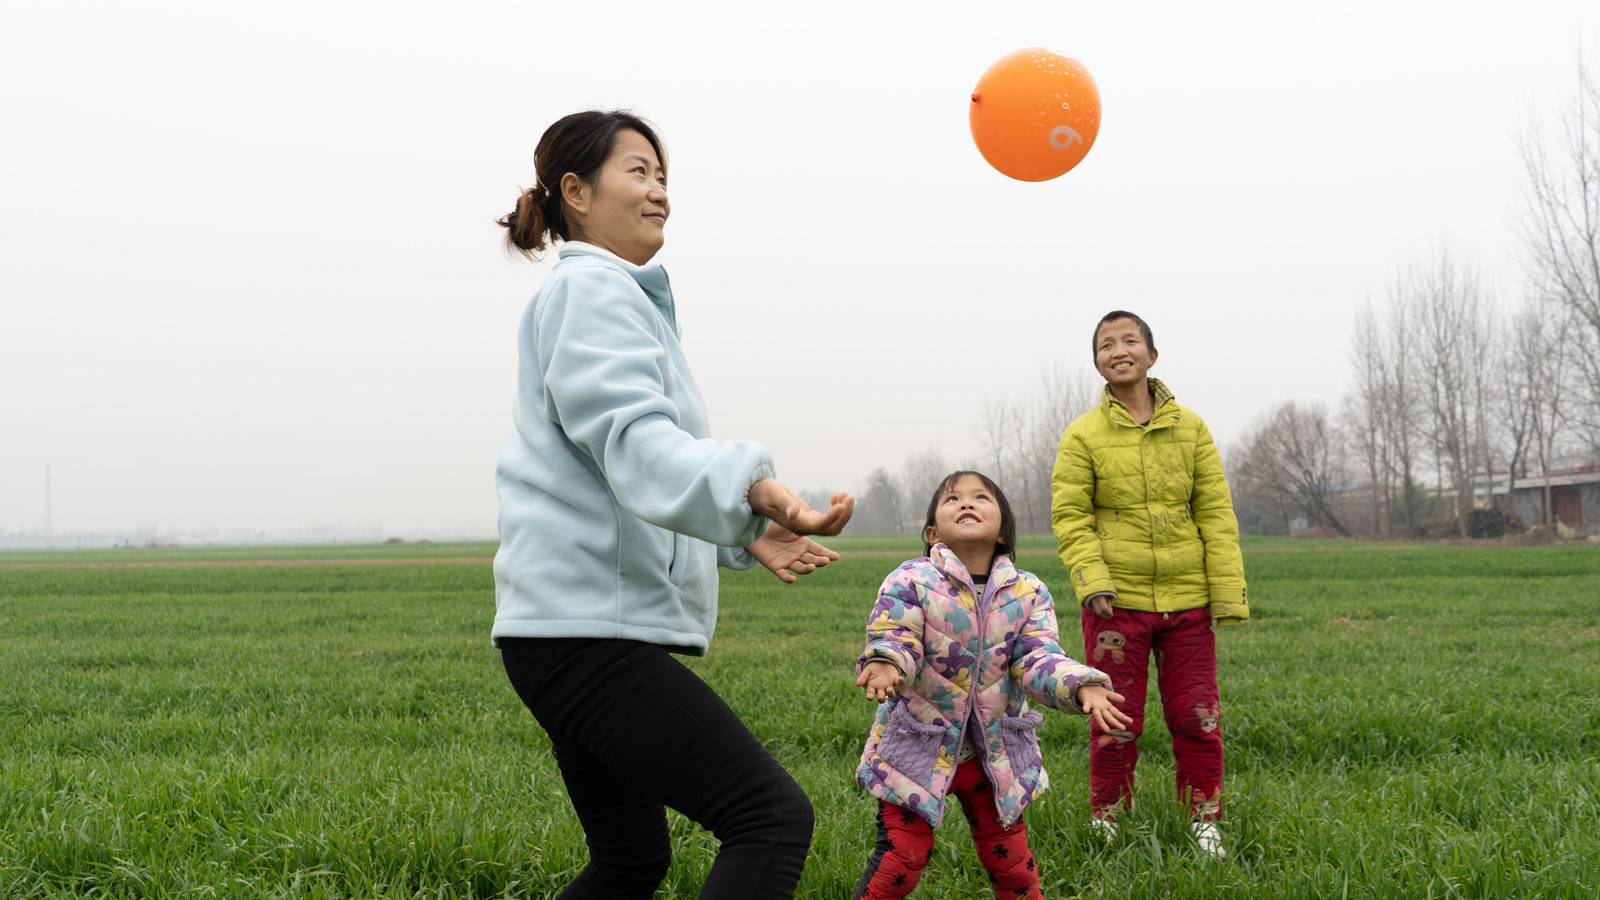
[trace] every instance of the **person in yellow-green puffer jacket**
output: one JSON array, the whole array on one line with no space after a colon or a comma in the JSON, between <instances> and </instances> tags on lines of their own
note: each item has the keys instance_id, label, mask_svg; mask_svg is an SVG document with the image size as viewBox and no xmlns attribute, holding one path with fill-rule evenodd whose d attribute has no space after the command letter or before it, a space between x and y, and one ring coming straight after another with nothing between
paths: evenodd
<instances>
[{"instance_id":1,"label":"person in yellow-green puffer jacket","mask_svg":"<svg viewBox=\"0 0 1600 900\"><path fill-rule=\"evenodd\" d=\"M1052 521L1061 557L1082 611L1086 663L1109 674L1127 701L1118 707L1133 720L1125 731L1091 728L1090 766L1092 826L1107 839L1116 836L1114 817L1131 798L1146 697L1149 659L1154 654L1164 716L1173 738L1178 793L1191 809L1191 832L1204 853L1225 856L1218 827L1223 761L1214 625L1236 625L1248 619L1248 599L1236 521L1220 457L1205 422L1148 373L1158 356L1149 326L1135 314L1117 309L1101 319L1094 334L1095 365L1106 381L1101 404L1075 420L1062 435L1052 479Z\"/></svg>"}]
</instances>

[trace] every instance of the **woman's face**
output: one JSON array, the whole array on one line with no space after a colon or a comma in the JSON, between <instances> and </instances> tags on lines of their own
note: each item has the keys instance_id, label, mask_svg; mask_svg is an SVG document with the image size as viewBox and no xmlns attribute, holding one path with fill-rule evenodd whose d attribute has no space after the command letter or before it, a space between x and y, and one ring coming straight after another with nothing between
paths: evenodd
<instances>
[{"instance_id":1,"label":"woman's face","mask_svg":"<svg viewBox=\"0 0 1600 900\"><path fill-rule=\"evenodd\" d=\"M637 265L645 265L664 244L664 225L670 213L665 172L653 147L643 135L631 129L618 130L614 149L603 164L592 186L570 173L563 178L562 189L572 227L572 238L600 246Z\"/></svg>"}]
</instances>

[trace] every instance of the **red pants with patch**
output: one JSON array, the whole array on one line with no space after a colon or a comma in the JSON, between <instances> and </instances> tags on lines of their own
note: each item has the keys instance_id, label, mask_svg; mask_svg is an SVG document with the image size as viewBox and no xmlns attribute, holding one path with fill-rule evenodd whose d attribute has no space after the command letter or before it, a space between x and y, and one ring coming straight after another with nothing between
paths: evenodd
<instances>
[{"instance_id":1,"label":"red pants with patch","mask_svg":"<svg viewBox=\"0 0 1600 900\"><path fill-rule=\"evenodd\" d=\"M1043 900L1036 864L1028 845L1025 822L1020 818L1008 828L1000 827L992 786L979 760L970 760L957 766L951 792L963 807L981 862L987 871L998 899ZM885 900L905 897L913 891L933 853L933 826L911 810L880 801L877 837L874 854L854 895L857 900Z\"/></svg>"},{"instance_id":2,"label":"red pants with patch","mask_svg":"<svg viewBox=\"0 0 1600 900\"><path fill-rule=\"evenodd\" d=\"M1215 820L1221 816L1220 791L1224 763L1214 635L1207 608L1165 614L1117 608L1111 619L1102 619L1085 609L1082 615L1087 664L1110 674L1115 691L1127 699L1117 707L1133 719L1127 731L1107 733L1092 723L1090 757L1091 809L1096 816L1110 815L1132 795L1139 736L1143 733L1149 662L1153 650L1164 717L1172 737L1178 795L1188 803L1194 820Z\"/></svg>"}]
</instances>

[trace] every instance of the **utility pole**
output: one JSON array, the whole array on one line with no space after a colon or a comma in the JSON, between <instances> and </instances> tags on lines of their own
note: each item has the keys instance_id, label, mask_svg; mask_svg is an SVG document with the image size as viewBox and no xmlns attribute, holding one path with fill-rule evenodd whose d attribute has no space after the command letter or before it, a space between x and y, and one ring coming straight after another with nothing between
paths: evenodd
<instances>
[{"instance_id":1,"label":"utility pole","mask_svg":"<svg viewBox=\"0 0 1600 900\"><path fill-rule=\"evenodd\" d=\"M44 527L45 535L47 542L53 538L53 525L50 472L48 464L45 468L45 494Z\"/></svg>"}]
</instances>

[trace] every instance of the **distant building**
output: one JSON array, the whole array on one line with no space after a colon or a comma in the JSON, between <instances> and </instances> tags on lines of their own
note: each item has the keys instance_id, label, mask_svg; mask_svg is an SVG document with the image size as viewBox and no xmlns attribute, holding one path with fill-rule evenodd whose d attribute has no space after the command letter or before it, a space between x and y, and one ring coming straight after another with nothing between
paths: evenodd
<instances>
[{"instance_id":1,"label":"distant building","mask_svg":"<svg viewBox=\"0 0 1600 900\"><path fill-rule=\"evenodd\" d=\"M1544 524L1559 524L1576 532L1600 531L1600 461L1531 477L1511 479L1509 475L1496 475L1489 492L1492 505L1515 512L1529 527ZM1550 509L1545 508L1545 487L1549 485Z\"/></svg>"}]
</instances>

